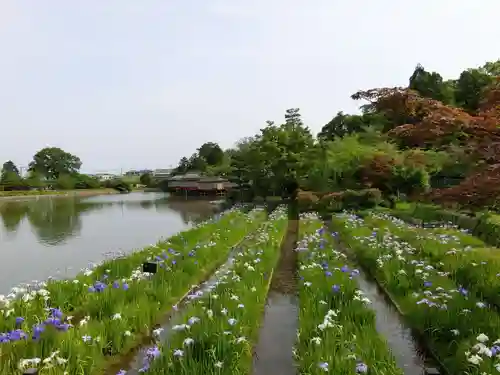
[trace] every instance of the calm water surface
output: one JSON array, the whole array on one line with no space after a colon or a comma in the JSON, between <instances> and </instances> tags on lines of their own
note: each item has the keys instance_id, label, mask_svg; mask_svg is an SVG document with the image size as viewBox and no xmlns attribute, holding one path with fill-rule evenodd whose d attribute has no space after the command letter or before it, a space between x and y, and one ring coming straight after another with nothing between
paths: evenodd
<instances>
[{"instance_id":1,"label":"calm water surface","mask_svg":"<svg viewBox=\"0 0 500 375\"><path fill-rule=\"evenodd\" d=\"M120 251L130 252L156 242L191 226L194 222L208 218L214 213L214 208L206 201L186 202L172 201L163 193L132 193L124 195L112 195L87 198L63 197L43 197L21 201L0 201L0 294L8 292L10 288L24 282L35 280L44 280L50 276L61 277L71 277L89 264L104 259L106 253Z\"/></svg>"}]
</instances>

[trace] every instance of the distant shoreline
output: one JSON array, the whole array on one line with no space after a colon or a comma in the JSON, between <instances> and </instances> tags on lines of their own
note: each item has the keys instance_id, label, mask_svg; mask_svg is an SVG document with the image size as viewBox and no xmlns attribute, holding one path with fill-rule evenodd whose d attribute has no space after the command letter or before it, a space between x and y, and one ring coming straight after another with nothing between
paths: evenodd
<instances>
[{"instance_id":1,"label":"distant shoreline","mask_svg":"<svg viewBox=\"0 0 500 375\"><path fill-rule=\"evenodd\" d=\"M48 197L88 197L100 195L105 195L120 194L120 192L116 190L112 189L90 189L84 190L55 191L47 192L42 192L39 194L34 194L36 193L25 195L20 194L18 195L2 195L3 192L0 192L0 203L8 201L21 201Z\"/></svg>"}]
</instances>

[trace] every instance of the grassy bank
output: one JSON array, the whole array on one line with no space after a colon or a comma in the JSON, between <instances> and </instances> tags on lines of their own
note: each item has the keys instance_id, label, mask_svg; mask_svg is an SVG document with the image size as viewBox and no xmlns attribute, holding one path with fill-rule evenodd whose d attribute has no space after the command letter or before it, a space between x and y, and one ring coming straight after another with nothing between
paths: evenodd
<instances>
[{"instance_id":1,"label":"grassy bank","mask_svg":"<svg viewBox=\"0 0 500 375\"><path fill-rule=\"evenodd\" d=\"M5 318L0 321L0 374L16 374L19 368L37 367L44 374L61 374L65 371L71 374L97 374L132 350L152 333L152 328L193 285L203 281L227 256L231 248L247 234L258 227L266 219L263 210L255 210L248 214L233 209L223 215L157 244L123 258L107 261L93 269L85 270L73 280L50 281L30 290L16 288L8 297L0 296L1 312ZM157 263L158 271L155 275L142 272L141 264L147 260Z\"/></svg>"},{"instance_id":2,"label":"grassy bank","mask_svg":"<svg viewBox=\"0 0 500 375\"><path fill-rule=\"evenodd\" d=\"M70 196L85 197L99 195L118 194L119 192L117 190L108 188L104 188L100 189L92 189L70 190L59 190L37 191L0 191L0 200L13 199L19 199L36 197L43 196Z\"/></svg>"}]
</instances>

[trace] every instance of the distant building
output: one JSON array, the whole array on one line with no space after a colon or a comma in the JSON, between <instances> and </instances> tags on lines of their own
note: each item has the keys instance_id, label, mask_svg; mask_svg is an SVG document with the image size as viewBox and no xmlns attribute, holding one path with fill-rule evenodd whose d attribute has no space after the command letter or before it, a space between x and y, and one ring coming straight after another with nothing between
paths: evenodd
<instances>
[{"instance_id":1,"label":"distant building","mask_svg":"<svg viewBox=\"0 0 500 375\"><path fill-rule=\"evenodd\" d=\"M153 171L148 169L145 169L141 170L132 170L125 172L125 174L124 175L129 177L136 176L140 176L144 174L153 174Z\"/></svg>"},{"instance_id":2,"label":"distant building","mask_svg":"<svg viewBox=\"0 0 500 375\"><path fill-rule=\"evenodd\" d=\"M92 176L102 181L110 180L120 177L114 174L106 173L97 173L93 175Z\"/></svg>"},{"instance_id":3,"label":"distant building","mask_svg":"<svg viewBox=\"0 0 500 375\"><path fill-rule=\"evenodd\" d=\"M212 177L204 176L196 172L190 172L183 175L179 175L173 176L167 179L168 191L173 194L184 195L199 195L203 196L210 195L225 195L227 191L234 187L234 184L224 178L218 177Z\"/></svg>"},{"instance_id":4,"label":"distant building","mask_svg":"<svg viewBox=\"0 0 500 375\"><path fill-rule=\"evenodd\" d=\"M157 179L167 179L170 177L173 170L174 169L155 169L152 173L153 177Z\"/></svg>"}]
</instances>

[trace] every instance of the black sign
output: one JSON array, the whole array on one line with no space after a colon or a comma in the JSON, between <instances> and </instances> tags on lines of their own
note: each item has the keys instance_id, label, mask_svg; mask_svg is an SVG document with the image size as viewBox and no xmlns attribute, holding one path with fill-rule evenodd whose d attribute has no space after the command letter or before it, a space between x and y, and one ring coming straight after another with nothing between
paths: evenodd
<instances>
[{"instance_id":1,"label":"black sign","mask_svg":"<svg viewBox=\"0 0 500 375\"><path fill-rule=\"evenodd\" d=\"M157 273L157 267L158 267L157 263L151 262L144 262L142 268L143 272L153 273L153 274Z\"/></svg>"}]
</instances>

